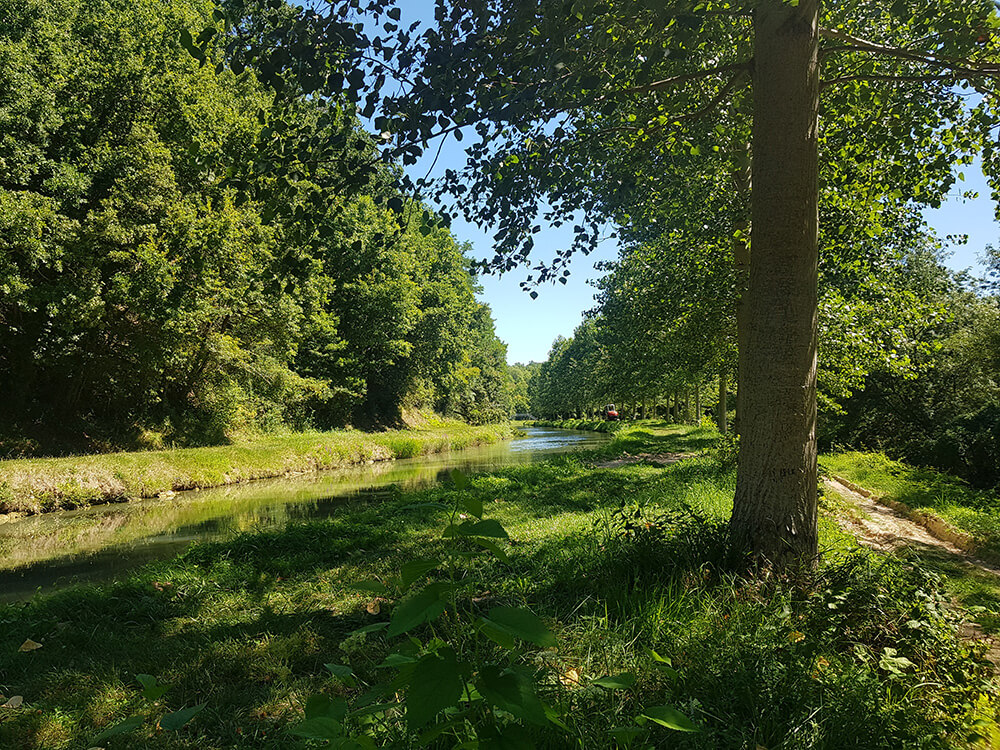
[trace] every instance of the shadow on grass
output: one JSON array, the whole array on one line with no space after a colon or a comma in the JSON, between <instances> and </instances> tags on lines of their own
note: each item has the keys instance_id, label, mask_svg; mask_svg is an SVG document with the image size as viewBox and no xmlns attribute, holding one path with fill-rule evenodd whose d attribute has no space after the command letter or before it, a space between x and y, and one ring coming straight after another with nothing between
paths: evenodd
<instances>
[{"instance_id":1,"label":"shadow on grass","mask_svg":"<svg viewBox=\"0 0 1000 750\"><path fill-rule=\"evenodd\" d=\"M916 670L896 681L877 666L885 637L915 664L951 664L955 655L938 641L937 652L917 634L903 638L893 628L922 611L916 587L899 576L853 572L818 583L807 595L730 576L717 561L726 548L718 498L731 496L732 475L706 459L660 469L639 466L597 471L586 470L587 455L503 470L474 480L473 491L518 537L510 568L490 559L470 563L469 573L498 602L525 604L556 623L561 649L548 660L545 700L566 705L577 742L544 729L535 737L541 747L607 747L609 728L630 722L643 705L675 704L705 728L701 734L681 736L657 729L650 737L655 745L687 748L788 747L868 748L913 746L960 721L931 712L936 696L922 692L926 705L915 707L899 696L922 678ZM435 554L444 515L430 506L407 509L408 504L451 499L453 491L446 488L408 494L391 503L356 501L337 518L195 547L176 560L147 567L125 583L83 588L0 609L0 692L23 695L26 707L0 719L0 746L23 748L86 748L100 728L142 708L133 676L145 672L173 685L160 712L206 701L210 706L180 735L165 732L108 740L106 748L295 748L285 729L311 692L339 690L323 678L323 663L351 661L360 675L377 682L389 676L373 669L391 644L379 635L343 642L359 626L388 619L381 605L344 588L344 580L394 575L403 561ZM615 696L592 689L572 690L555 677L571 668L586 678L629 670L639 677L635 690ZM647 503L651 526L640 534L621 535L614 512L624 501ZM704 519L661 521L683 501L704 511ZM647 647L673 658L676 678L651 663ZM868 651L861 657L837 640L846 632ZM975 686L948 684L949 695L959 701ZM39 651L15 652L26 637L44 643Z\"/></svg>"}]
</instances>

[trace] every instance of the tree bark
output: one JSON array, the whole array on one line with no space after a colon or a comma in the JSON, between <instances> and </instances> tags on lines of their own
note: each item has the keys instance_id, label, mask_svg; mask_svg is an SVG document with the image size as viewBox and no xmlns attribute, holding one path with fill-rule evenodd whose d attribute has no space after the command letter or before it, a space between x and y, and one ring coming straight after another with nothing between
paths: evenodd
<instances>
[{"instance_id":1,"label":"tree bark","mask_svg":"<svg viewBox=\"0 0 1000 750\"><path fill-rule=\"evenodd\" d=\"M727 403L728 399L727 374L724 367L719 373L718 392L718 405L716 417L717 425L719 432L723 435L727 435L728 425L728 420Z\"/></svg>"},{"instance_id":2,"label":"tree bark","mask_svg":"<svg viewBox=\"0 0 1000 750\"><path fill-rule=\"evenodd\" d=\"M696 420L696 424L700 424L702 416L701 391L702 384L699 379L695 387L695 400Z\"/></svg>"},{"instance_id":3,"label":"tree bark","mask_svg":"<svg viewBox=\"0 0 1000 750\"><path fill-rule=\"evenodd\" d=\"M761 0L755 11L754 103L751 234L752 255L747 301L748 326L741 399L740 449L736 495L730 529L734 546L754 553L757 560L785 568L814 562L817 550L817 490L816 405L818 224L818 0L801 0L796 7L780 0Z\"/></svg>"}]
</instances>

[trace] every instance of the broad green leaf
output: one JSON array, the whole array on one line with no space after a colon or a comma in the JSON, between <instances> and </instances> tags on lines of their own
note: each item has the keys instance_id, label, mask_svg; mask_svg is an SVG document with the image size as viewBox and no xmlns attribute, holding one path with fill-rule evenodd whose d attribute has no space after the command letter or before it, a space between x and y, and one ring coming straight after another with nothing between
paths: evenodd
<instances>
[{"instance_id":1,"label":"broad green leaf","mask_svg":"<svg viewBox=\"0 0 1000 750\"><path fill-rule=\"evenodd\" d=\"M614 738L620 747L629 747L633 740L643 735L648 731L644 727L632 726L628 727L618 727L607 731Z\"/></svg>"},{"instance_id":2,"label":"broad green leaf","mask_svg":"<svg viewBox=\"0 0 1000 750\"><path fill-rule=\"evenodd\" d=\"M554 633L545 625L543 621L527 609L508 607L496 607L490 610L488 617L481 618L488 624L513 636L545 648L555 647L557 643Z\"/></svg>"},{"instance_id":3,"label":"broad green leaf","mask_svg":"<svg viewBox=\"0 0 1000 750\"><path fill-rule=\"evenodd\" d=\"M408 664L413 664L418 660L414 657L396 653L393 653L388 655L382 663L377 668L398 668Z\"/></svg>"},{"instance_id":4,"label":"broad green leaf","mask_svg":"<svg viewBox=\"0 0 1000 750\"><path fill-rule=\"evenodd\" d=\"M483 512L483 506L482 501L479 497L471 495L466 495L461 498L461 502L463 506L469 513L477 518L482 518Z\"/></svg>"},{"instance_id":5,"label":"broad green leaf","mask_svg":"<svg viewBox=\"0 0 1000 750\"><path fill-rule=\"evenodd\" d=\"M374 623L352 631L348 635L348 637L360 634L366 634L378 631L389 627L389 622L382 622Z\"/></svg>"},{"instance_id":6,"label":"broad green leaf","mask_svg":"<svg viewBox=\"0 0 1000 750\"><path fill-rule=\"evenodd\" d=\"M654 650L652 649L648 649L648 652L655 662L668 665L672 665L672 661L668 658L663 657Z\"/></svg>"},{"instance_id":7,"label":"broad green leaf","mask_svg":"<svg viewBox=\"0 0 1000 750\"><path fill-rule=\"evenodd\" d=\"M320 716L314 718L310 718L296 725L290 730L292 734L308 739L323 740L334 740L343 737L344 731L342 724L334 718L326 716Z\"/></svg>"},{"instance_id":8,"label":"broad green leaf","mask_svg":"<svg viewBox=\"0 0 1000 750\"><path fill-rule=\"evenodd\" d=\"M379 581L371 580L364 581L350 582L346 585L352 589L369 592L382 596L386 596L390 594L389 589Z\"/></svg>"},{"instance_id":9,"label":"broad green leaf","mask_svg":"<svg viewBox=\"0 0 1000 750\"><path fill-rule=\"evenodd\" d=\"M470 537L474 536L498 538L509 538L507 532L499 522L493 519L474 522L465 522L457 526L453 524L446 527L443 533L443 537L447 538L456 537Z\"/></svg>"},{"instance_id":10,"label":"broad green leaf","mask_svg":"<svg viewBox=\"0 0 1000 750\"><path fill-rule=\"evenodd\" d=\"M662 706L656 706L644 709L641 715L646 718L660 725L677 731L690 732L698 732L702 730L688 718L671 706L664 705Z\"/></svg>"},{"instance_id":11,"label":"broad green leaf","mask_svg":"<svg viewBox=\"0 0 1000 750\"><path fill-rule=\"evenodd\" d=\"M349 687L354 687L358 684L352 668L348 666L331 663L323 665L332 675Z\"/></svg>"},{"instance_id":12,"label":"broad green leaf","mask_svg":"<svg viewBox=\"0 0 1000 750\"><path fill-rule=\"evenodd\" d=\"M155 677L147 674L140 674L135 677L143 688L142 694L145 699L150 701L154 701L158 699L170 689L170 685L158 685Z\"/></svg>"},{"instance_id":13,"label":"broad green leaf","mask_svg":"<svg viewBox=\"0 0 1000 750\"><path fill-rule=\"evenodd\" d=\"M199 713L205 708L207 704L203 703L190 707L184 708L166 715L160 719L159 725L162 729L170 731L179 731Z\"/></svg>"},{"instance_id":14,"label":"broad green leaf","mask_svg":"<svg viewBox=\"0 0 1000 750\"><path fill-rule=\"evenodd\" d=\"M382 713L399 707L404 704L397 702L392 703L370 704L357 709L350 712L349 716L358 718Z\"/></svg>"},{"instance_id":15,"label":"broad green leaf","mask_svg":"<svg viewBox=\"0 0 1000 750\"><path fill-rule=\"evenodd\" d=\"M92 743L94 743L130 732L134 730L143 724L145 720L143 716L130 716L124 720L108 728L92 739Z\"/></svg>"},{"instance_id":16,"label":"broad green leaf","mask_svg":"<svg viewBox=\"0 0 1000 750\"><path fill-rule=\"evenodd\" d=\"M456 488L460 490L464 490L468 489L470 485L467 477L460 469L454 469L450 472L452 481Z\"/></svg>"},{"instance_id":17,"label":"broad green leaf","mask_svg":"<svg viewBox=\"0 0 1000 750\"><path fill-rule=\"evenodd\" d=\"M457 704L461 696L464 683L454 652L450 649L443 649L439 655L429 654L420 659L417 663L410 679L410 686L406 701L406 717L409 730L414 731L426 725L440 712Z\"/></svg>"},{"instance_id":18,"label":"broad green leaf","mask_svg":"<svg viewBox=\"0 0 1000 750\"><path fill-rule=\"evenodd\" d=\"M484 619L480 618L477 624L479 631L502 647L509 650L514 650L517 646L517 640L509 632L494 625Z\"/></svg>"},{"instance_id":19,"label":"broad green leaf","mask_svg":"<svg viewBox=\"0 0 1000 750\"><path fill-rule=\"evenodd\" d=\"M627 689L633 686L637 679L635 675L631 673L623 673L613 676L607 676L594 680L592 684L608 689L615 690L620 690Z\"/></svg>"},{"instance_id":20,"label":"broad green leaf","mask_svg":"<svg viewBox=\"0 0 1000 750\"><path fill-rule=\"evenodd\" d=\"M397 636L437 617L445 611L445 603L442 598L446 592L450 590L450 584L442 583L432 583L415 593L402 600L394 609L387 634L391 637Z\"/></svg>"},{"instance_id":21,"label":"broad green leaf","mask_svg":"<svg viewBox=\"0 0 1000 750\"><path fill-rule=\"evenodd\" d=\"M548 721L542 704L536 695L532 678L529 673L519 669L509 669L502 672L499 667L491 665L483 668L480 672L476 684L479 691L485 700L492 705L511 714L517 718L539 725L546 725Z\"/></svg>"},{"instance_id":22,"label":"broad green leaf","mask_svg":"<svg viewBox=\"0 0 1000 750\"><path fill-rule=\"evenodd\" d=\"M347 704L345 700L341 699L333 700L327 696L322 694L317 694L309 697L306 702L305 709L305 719L311 719L325 717L341 720L346 716L347 710Z\"/></svg>"},{"instance_id":23,"label":"broad green leaf","mask_svg":"<svg viewBox=\"0 0 1000 750\"><path fill-rule=\"evenodd\" d=\"M441 561L437 560L428 559L409 561L401 567L400 586L405 592L416 581L441 565Z\"/></svg>"},{"instance_id":24,"label":"broad green leaf","mask_svg":"<svg viewBox=\"0 0 1000 750\"><path fill-rule=\"evenodd\" d=\"M493 555L506 564L510 564L510 559L505 550L497 543L489 539L478 537L473 537L472 541L490 551Z\"/></svg>"}]
</instances>

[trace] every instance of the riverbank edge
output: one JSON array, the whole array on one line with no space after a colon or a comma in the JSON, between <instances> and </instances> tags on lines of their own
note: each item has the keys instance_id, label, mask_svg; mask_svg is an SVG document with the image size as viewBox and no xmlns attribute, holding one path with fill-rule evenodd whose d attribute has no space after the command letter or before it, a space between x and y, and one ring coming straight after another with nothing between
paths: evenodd
<instances>
[{"instance_id":1,"label":"riverbank edge","mask_svg":"<svg viewBox=\"0 0 1000 750\"><path fill-rule=\"evenodd\" d=\"M475 426L456 421L444 421L439 425L423 429L392 430L376 433L347 430L267 436L256 441L209 447L0 461L0 522L40 513L168 495L175 492L236 484L255 480L303 474L348 466L422 456L495 443L513 437L514 429L510 423Z\"/></svg>"},{"instance_id":2,"label":"riverbank edge","mask_svg":"<svg viewBox=\"0 0 1000 750\"><path fill-rule=\"evenodd\" d=\"M976 502L977 491L963 486L962 480L942 472L912 467L902 462L889 460L877 452L852 451L827 454L820 457L820 468L822 473L852 490L898 512L925 529L936 538L954 545L966 553L994 564L1000 563L1000 540L974 532L975 520L964 525L960 521L944 517L934 509L921 505L913 505L903 501L899 495L905 494L905 489L894 492L869 487L859 483L858 478L865 475L877 485L880 479L899 483L898 467L908 471L931 475L936 483L945 482L953 493L967 495L966 501L971 504ZM629 423L579 419L535 421L536 426L614 433L626 427ZM865 461L875 459L888 463L885 467L879 466L875 472L870 465L859 471L857 461L841 462L853 456ZM978 510L966 507L966 515L990 516ZM839 463L839 472L824 464ZM641 421L633 425L642 425Z\"/></svg>"}]
</instances>

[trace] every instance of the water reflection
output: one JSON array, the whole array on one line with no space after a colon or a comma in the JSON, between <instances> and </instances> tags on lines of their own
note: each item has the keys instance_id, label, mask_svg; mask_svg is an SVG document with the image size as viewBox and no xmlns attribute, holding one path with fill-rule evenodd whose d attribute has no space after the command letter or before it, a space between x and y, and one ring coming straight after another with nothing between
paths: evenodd
<instances>
[{"instance_id":1,"label":"water reflection","mask_svg":"<svg viewBox=\"0 0 1000 750\"><path fill-rule=\"evenodd\" d=\"M391 485L410 490L441 482L454 467L473 474L512 464L531 462L550 455L599 445L610 437L604 434L528 427L527 435L504 443L450 453L198 491L179 493L170 499L155 499L41 515L0 524L0 601L24 598L39 589L50 590L76 581L110 579L144 563L173 556L193 542L227 538L240 531L279 528L296 521L333 516L346 499L392 493Z\"/></svg>"}]
</instances>

